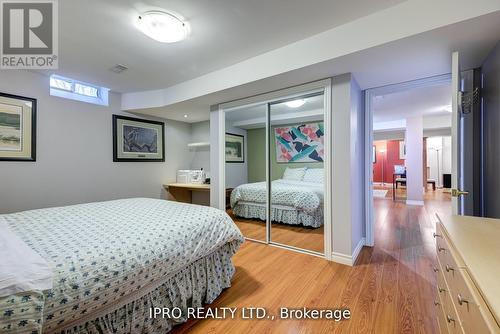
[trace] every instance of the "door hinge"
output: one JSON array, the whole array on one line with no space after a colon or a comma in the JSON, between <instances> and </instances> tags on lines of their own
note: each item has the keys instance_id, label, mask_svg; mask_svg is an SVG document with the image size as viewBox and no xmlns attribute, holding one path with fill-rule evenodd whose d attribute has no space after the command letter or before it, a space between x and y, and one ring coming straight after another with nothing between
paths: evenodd
<instances>
[{"instance_id":1,"label":"door hinge","mask_svg":"<svg viewBox=\"0 0 500 334\"><path fill-rule=\"evenodd\" d=\"M458 104L461 114L468 114L472 112L474 104L478 104L480 97L480 91L478 87L477 87L470 91L471 92L463 91L459 91L458 98Z\"/></svg>"}]
</instances>

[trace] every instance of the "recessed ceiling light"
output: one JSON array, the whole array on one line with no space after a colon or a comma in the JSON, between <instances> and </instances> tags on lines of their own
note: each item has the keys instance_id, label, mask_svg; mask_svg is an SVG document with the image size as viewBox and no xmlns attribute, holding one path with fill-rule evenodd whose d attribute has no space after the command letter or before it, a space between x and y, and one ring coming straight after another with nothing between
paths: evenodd
<instances>
[{"instance_id":1,"label":"recessed ceiling light","mask_svg":"<svg viewBox=\"0 0 500 334\"><path fill-rule=\"evenodd\" d=\"M290 101L285 103L288 107L293 108L297 108L302 106L307 102L303 99L298 99L296 100Z\"/></svg>"},{"instance_id":2,"label":"recessed ceiling light","mask_svg":"<svg viewBox=\"0 0 500 334\"><path fill-rule=\"evenodd\" d=\"M137 28L147 36L157 41L164 43L173 43L186 39L189 33L189 27L188 23L172 13L161 11L149 11L144 13L137 18Z\"/></svg>"},{"instance_id":3,"label":"recessed ceiling light","mask_svg":"<svg viewBox=\"0 0 500 334\"><path fill-rule=\"evenodd\" d=\"M184 114L183 117L186 118L189 116L186 114Z\"/></svg>"}]
</instances>

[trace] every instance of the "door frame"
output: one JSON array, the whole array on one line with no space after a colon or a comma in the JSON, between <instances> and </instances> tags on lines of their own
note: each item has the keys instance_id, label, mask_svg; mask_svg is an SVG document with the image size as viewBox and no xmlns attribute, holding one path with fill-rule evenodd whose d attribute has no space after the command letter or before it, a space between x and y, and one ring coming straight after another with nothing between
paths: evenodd
<instances>
[{"instance_id":1,"label":"door frame","mask_svg":"<svg viewBox=\"0 0 500 334\"><path fill-rule=\"evenodd\" d=\"M331 206L332 158L331 131L332 127L331 110L331 78L325 79L266 93L246 98L219 104L217 112L218 114L218 160L219 164L218 173L218 197L219 209L225 210L225 188L225 128L225 113L252 106L275 102L283 100L296 98L310 93L323 92L324 104L325 141L324 145L326 154L324 161L325 183L324 208L324 252L320 253L282 244L272 242L270 235L270 227L266 225L266 239L264 243L274 246L288 249L302 253L322 257L332 262L333 239ZM269 173L268 169L269 145L268 131L266 131L266 173ZM263 242L262 241L244 237L253 241ZM266 117L269 117L268 112L266 112Z\"/></svg>"},{"instance_id":2,"label":"door frame","mask_svg":"<svg viewBox=\"0 0 500 334\"><path fill-rule=\"evenodd\" d=\"M365 155L365 205L366 219L365 226L366 230L365 246L374 246L375 242L374 237L374 217L373 182L373 165L372 160L373 132L373 99L375 96L399 92L415 88L434 86L446 83L451 83L452 78L451 73L419 79L373 88L365 90L365 141L364 145Z\"/></svg>"}]
</instances>

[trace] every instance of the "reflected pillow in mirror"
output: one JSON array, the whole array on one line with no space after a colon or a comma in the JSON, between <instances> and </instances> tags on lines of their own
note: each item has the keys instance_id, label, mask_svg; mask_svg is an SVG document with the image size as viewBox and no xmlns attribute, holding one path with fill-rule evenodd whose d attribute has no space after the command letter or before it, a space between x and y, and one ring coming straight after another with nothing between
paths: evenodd
<instances>
[{"instance_id":1,"label":"reflected pillow in mirror","mask_svg":"<svg viewBox=\"0 0 500 334\"><path fill-rule=\"evenodd\" d=\"M306 168L289 168L287 167L283 175L283 179L286 180L294 180L299 181L303 180L306 170Z\"/></svg>"}]
</instances>

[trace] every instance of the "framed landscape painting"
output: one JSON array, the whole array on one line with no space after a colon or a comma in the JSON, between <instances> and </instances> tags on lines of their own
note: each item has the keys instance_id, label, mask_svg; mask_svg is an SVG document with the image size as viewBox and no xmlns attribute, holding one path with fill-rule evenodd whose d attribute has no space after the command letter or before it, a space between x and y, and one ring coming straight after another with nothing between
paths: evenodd
<instances>
[{"instance_id":1,"label":"framed landscape painting","mask_svg":"<svg viewBox=\"0 0 500 334\"><path fill-rule=\"evenodd\" d=\"M324 162L324 126L323 122L317 122L315 123L309 123L285 126L281 127L275 127L274 131L276 143L276 159L278 163L312 162Z\"/></svg>"},{"instance_id":2,"label":"framed landscape painting","mask_svg":"<svg viewBox=\"0 0 500 334\"><path fill-rule=\"evenodd\" d=\"M117 115L113 115L113 161L118 162L130 161L153 162L161 162L165 161L164 136L164 122L153 121Z\"/></svg>"},{"instance_id":3,"label":"framed landscape painting","mask_svg":"<svg viewBox=\"0 0 500 334\"><path fill-rule=\"evenodd\" d=\"M8 94L0 93L0 161L36 161L36 113L37 103L36 99Z\"/></svg>"},{"instance_id":4,"label":"framed landscape painting","mask_svg":"<svg viewBox=\"0 0 500 334\"><path fill-rule=\"evenodd\" d=\"M244 136L230 133L226 133L225 138L225 152L226 162L231 163L244 163Z\"/></svg>"}]
</instances>

